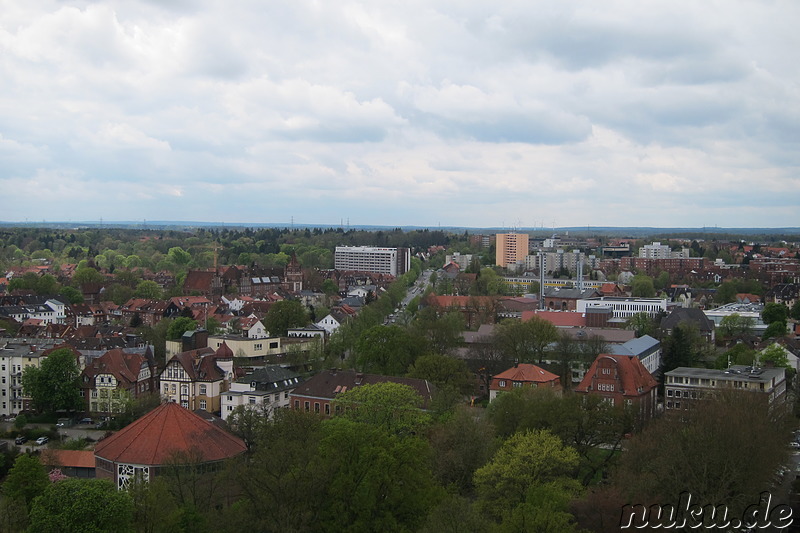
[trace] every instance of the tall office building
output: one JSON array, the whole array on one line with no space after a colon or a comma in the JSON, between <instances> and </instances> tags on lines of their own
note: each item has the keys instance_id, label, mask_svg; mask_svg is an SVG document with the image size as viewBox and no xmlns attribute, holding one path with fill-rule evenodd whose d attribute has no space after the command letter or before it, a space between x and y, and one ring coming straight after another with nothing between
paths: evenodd
<instances>
[{"instance_id":1,"label":"tall office building","mask_svg":"<svg viewBox=\"0 0 800 533\"><path fill-rule=\"evenodd\" d=\"M386 274L399 276L410 270L410 250L406 248L390 248L359 246L340 246L335 248L335 269L340 270L345 270Z\"/></svg>"},{"instance_id":2,"label":"tall office building","mask_svg":"<svg viewBox=\"0 0 800 533\"><path fill-rule=\"evenodd\" d=\"M497 234L496 239L496 264L501 267L505 268L512 267L523 261L529 252L529 235L520 233L506 233L504 234Z\"/></svg>"}]
</instances>

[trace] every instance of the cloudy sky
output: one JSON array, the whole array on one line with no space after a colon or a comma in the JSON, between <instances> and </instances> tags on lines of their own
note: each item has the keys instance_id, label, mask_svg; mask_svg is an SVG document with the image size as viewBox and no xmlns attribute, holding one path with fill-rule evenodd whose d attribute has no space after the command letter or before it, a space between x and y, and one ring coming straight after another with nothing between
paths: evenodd
<instances>
[{"instance_id":1,"label":"cloudy sky","mask_svg":"<svg viewBox=\"0 0 800 533\"><path fill-rule=\"evenodd\" d=\"M192 0L88 1L0 0L0 220L168 220L225 222L394 225L532 227L544 226L767 227L800 226L800 1L612 1L593 2L430 0L374 1L238 0L231 2Z\"/></svg>"}]
</instances>

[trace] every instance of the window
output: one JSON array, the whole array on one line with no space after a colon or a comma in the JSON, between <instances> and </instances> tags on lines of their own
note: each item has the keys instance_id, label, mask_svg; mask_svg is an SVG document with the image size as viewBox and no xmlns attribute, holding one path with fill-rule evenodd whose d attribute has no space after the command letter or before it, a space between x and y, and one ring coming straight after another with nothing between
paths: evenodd
<instances>
[{"instance_id":1,"label":"window","mask_svg":"<svg viewBox=\"0 0 800 533\"><path fill-rule=\"evenodd\" d=\"M294 403L294 407L295 409L299 409L299 400L295 400Z\"/></svg>"},{"instance_id":2,"label":"window","mask_svg":"<svg viewBox=\"0 0 800 533\"><path fill-rule=\"evenodd\" d=\"M672 389L668 389L667 391L667 395L668 397L672 397L673 395L673 391Z\"/></svg>"},{"instance_id":3,"label":"window","mask_svg":"<svg viewBox=\"0 0 800 533\"><path fill-rule=\"evenodd\" d=\"M304 403L304 407L306 412L310 411L310 403L309 401L305 401Z\"/></svg>"},{"instance_id":4,"label":"window","mask_svg":"<svg viewBox=\"0 0 800 533\"><path fill-rule=\"evenodd\" d=\"M207 395L207 385L201 384L199 387L199 394L203 395Z\"/></svg>"},{"instance_id":5,"label":"window","mask_svg":"<svg viewBox=\"0 0 800 533\"><path fill-rule=\"evenodd\" d=\"M502 388L506 387L506 381L504 380L500 380L498 384L498 386Z\"/></svg>"},{"instance_id":6,"label":"window","mask_svg":"<svg viewBox=\"0 0 800 533\"><path fill-rule=\"evenodd\" d=\"M514 381L512 385L515 388L520 388L522 386L522 382L516 381Z\"/></svg>"},{"instance_id":7,"label":"window","mask_svg":"<svg viewBox=\"0 0 800 533\"><path fill-rule=\"evenodd\" d=\"M206 400L200 400L199 405L200 409L205 410L206 410L207 403Z\"/></svg>"},{"instance_id":8,"label":"window","mask_svg":"<svg viewBox=\"0 0 800 533\"><path fill-rule=\"evenodd\" d=\"M603 374L609 375L611 373L611 369L609 368L603 368L602 371Z\"/></svg>"},{"instance_id":9,"label":"window","mask_svg":"<svg viewBox=\"0 0 800 533\"><path fill-rule=\"evenodd\" d=\"M331 404L327 403L325 405L325 413L326 415L330 415L330 405Z\"/></svg>"},{"instance_id":10,"label":"window","mask_svg":"<svg viewBox=\"0 0 800 533\"><path fill-rule=\"evenodd\" d=\"M263 345L259 343L258 344L254 344L254 349L255 351L259 351L263 349Z\"/></svg>"},{"instance_id":11,"label":"window","mask_svg":"<svg viewBox=\"0 0 800 533\"><path fill-rule=\"evenodd\" d=\"M271 342L270 345L270 349L277 349L278 347L278 342Z\"/></svg>"},{"instance_id":12,"label":"window","mask_svg":"<svg viewBox=\"0 0 800 533\"><path fill-rule=\"evenodd\" d=\"M319 413L320 411L320 404L319 402L315 402L314 405L314 411L315 413Z\"/></svg>"},{"instance_id":13,"label":"window","mask_svg":"<svg viewBox=\"0 0 800 533\"><path fill-rule=\"evenodd\" d=\"M681 402L675 402L675 407L676 409L680 409L681 407Z\"/></svg>"},{"instance_id":14,"label":"window","mask_svg":"<svg viewBox=\"0 0 800 533\"><path fill-rule=\"evenodd\" d=\"M252 396L251 396L248 398L250 406L251 405L255 405L256 403L256 398Z\"/></svg>"},{"instance_id":15,"label":"window","mask_svg":"<svg viewBox=\"0 0 800 533\"><path fill-rule=\"evenodd\" d=\"M181 400L181 406L186 409L188 409L188 402L187 400L183 400L182 402Z\"/></svg>"}]
</instances>

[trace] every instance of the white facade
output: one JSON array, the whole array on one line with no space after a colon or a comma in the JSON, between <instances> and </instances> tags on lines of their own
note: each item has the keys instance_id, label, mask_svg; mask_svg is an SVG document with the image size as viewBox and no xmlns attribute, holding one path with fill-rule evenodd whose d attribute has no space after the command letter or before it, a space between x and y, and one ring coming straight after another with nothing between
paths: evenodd
<instances>
[{"instance_id":1,"label":"white facade","mask_svg":"<svg viewBox=\"0 0 800 533\"><path fill-rule=\"evenodd\" d=\"M455 263L462 271L468 269L473 259L473 254L465 254L463 255L458 252L455 252L451 255L446 255L445 259L444 266L446 266L451 263Z\"/></svg>"},{"instance_id":2,"label":"white facade","mask_svg":"<svg viewBox=\"0 0 800 533\"><path fill-rule=\"evenodd\" d=\"M317 321L316 325L324 329L329 335L335 332L341 325L341 324L333 315L329 314L318 322Z\"/></svg>"},{"instance_id":3,"label":"white facade","mask_svg":"<svg viewBox=\"0 0 800 533\"><path fill-rule=\"evenodd\" d=\"M302 380L295 374L281 369L275 379L270 381L250 381L257 380L258 370L252 376L246 376L232 383L229 390L223 393L221 397L221 418L226 421L236 407L243 406L248 409L258 409L270 418L277 409L290 407L290 394Z\"/></svg>"},{"instance_id":4,"label":"white facade","mask_svg":"<svg viewBox=\"0 0 800 533\"><path fill-rule=\"evenodd\" d=\"M639 251L639 258L662 259L689 258L690 256L688 247L674 253L668 245L663 245L659 242L653 242L652 244L643 246Z\"/></svg>"},{"instance_id":5,"label":"white facade","mask_svg":"<svg viewBox=\"0 0 800 533\"><path fill-rule=\"evenodd\" d=\"M337 246L335 250L335 269L340 270L378 273L396 276L401 275L410 270L410 255L407 249L373 247L363 246Z\"/></svg>"},{"instance_id":6,"label":"white facade","mask_svg":"<svg viewBox=\"0 0 800 533\"><path fill-rule=\"evenodd\" d=\"M587 308L611 308L613 312L613 317L618 318L625 319L642 312L647 313L649 316L654 317L661 313L666 313L667 305L666 299L648 298L598 297L598 298L579 299L576 304L576 311L580 313L586 313Z\"/></svg>"}]
</instances>

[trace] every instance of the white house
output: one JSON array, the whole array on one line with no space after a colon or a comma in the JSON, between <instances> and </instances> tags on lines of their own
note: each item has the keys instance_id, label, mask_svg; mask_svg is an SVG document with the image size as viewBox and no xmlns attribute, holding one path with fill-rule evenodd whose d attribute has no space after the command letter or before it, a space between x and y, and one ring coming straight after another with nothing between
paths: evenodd
<instances>
[{"instance_id":1,"label":"white house","mask_svg":"<svg viewBox=\"0 0 800 533\"><path fill-rule=\"evenodd\" d=\"M289 394L303 381L299 374L277 365L267 365L257 369L251 374L242 377L231 383L230 389L222 394L221 401L221 418L226 421L235 408L242 405L246 408L263 410L266 415L271 417L275 410L289 407Z\"/></svg>"}]
</instances>

